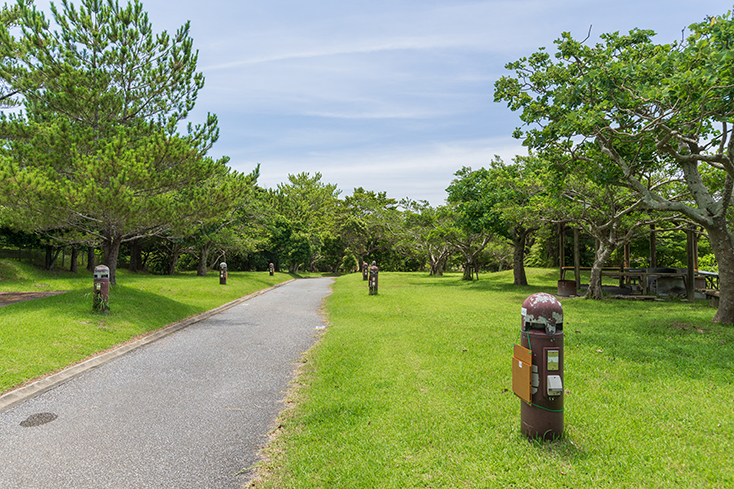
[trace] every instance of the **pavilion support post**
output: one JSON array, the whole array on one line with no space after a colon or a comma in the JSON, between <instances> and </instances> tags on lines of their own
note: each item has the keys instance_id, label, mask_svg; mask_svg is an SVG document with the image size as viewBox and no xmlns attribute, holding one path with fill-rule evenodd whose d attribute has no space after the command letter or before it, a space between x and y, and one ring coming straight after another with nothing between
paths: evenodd
<instances>
[{"instance_id":1,"label":"pavilion support post","mask_svg":"<svg viewBox=\"0 0 734 489\"><path fill-rule=\"evenodd\" d=\"M650 226L651 231L650 236L650 268L657 268L656 247L656 238L655 225Z\"/></svg>"},{"instance_id":2,"label":"pavilion support post","mask_svg":"<svg viewBox=\"0 0 734 489\"><path fill-rule=\"evenodd\" d=\"M687 298L690 302L695 300L695 286L694 282L695 278L695 272L694 268L695 264L695 232L692 228L686 231L687 237L687 279L686 284Z\"/></svg>"},{"instance_id":3,"label":"pavilion support post","mask_svg":"<svg viewBox=\"0 0 734 489\"><path fill-rule=\"evenodd\" d=\"M624 247L624 267L627 271L630 267L630 243L626 243ZM627 275L625 282L628 288L631 284L631 277Z\"/></svg>"},{"instance_id":4,"label":"pavilion support post","mask_svg":"<svg viewBox=\"0 0 734 489\"><path fill-rule=\"evenodd\" d=\"M559 256L560 276L560 280L565 280L565 269L564 271L565 263L565 223L559 223Z\"/></svg>"},{"instance_id":5,"label":"pavilion support post","mask_svg":"<svg viewBox=\"0 0 734 489\"><path fill-rule=\"evenodd\" d=\"M579 229L576 227L574 227L574 276L576 284L576 290L579 291L581 283L580 272L580 248Z\"/></svg>"}]
</instances>

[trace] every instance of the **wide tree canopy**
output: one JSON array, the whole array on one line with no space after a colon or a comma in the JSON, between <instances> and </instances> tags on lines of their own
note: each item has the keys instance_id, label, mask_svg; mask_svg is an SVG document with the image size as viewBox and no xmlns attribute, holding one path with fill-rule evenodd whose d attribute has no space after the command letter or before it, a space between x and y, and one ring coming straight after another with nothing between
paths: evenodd
<instances>
[{"instance_id":1,"label":"wide tree canopy","mask_svg":"<svg viewBox=\"0 0 734 489\"><path fill-rule=\"evenodd\" d=\"M515 135L550 159L572 171L575 163L618 174L620 183L637 193L650 210L680 213L706 229L719 265L721 300L715 321L734 323L734 239L727 226L734 186L734 140L732 136L734 109L734 72L731 68L734 60L734 22L730 13L689 26L692 33L682 43L656 44L651 31L635 30L626 35L615 33L602 35L600 43L590 46L565 34L556 41L557 52L553 55L543 50L506 66L515 73L500 79L495 86L495 100L507 102L510 109L519 111L526 127L518 129ZM653 176L666 175L665 180Z\"/></svg>"}]
</instances>

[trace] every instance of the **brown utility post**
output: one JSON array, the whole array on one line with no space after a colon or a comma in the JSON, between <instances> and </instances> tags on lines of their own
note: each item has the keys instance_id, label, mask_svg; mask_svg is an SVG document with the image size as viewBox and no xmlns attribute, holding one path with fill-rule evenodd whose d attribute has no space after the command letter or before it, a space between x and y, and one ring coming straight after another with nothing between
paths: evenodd
<instances>
[{"instance_id":1,"label":"brown utility post","mask_svg":"<svg viewBox=\"0 0 734 489\"><path fill-rule=\"evenodd\" d=\"M369 282L368 280L369 295L378 295L378 277L379 269L376 265L376 262L373 261L372 265L369 270Z\"/></svg>"},{"instance_id":2,"label":"brown utility post","mask_svg":"<svg viewBox=\"0 0 734 489\"><path fill-rule=\"evenodd\" d=\"M560 302L553 296L545 293L530 295L524 302L521 309L521 344L514 347L513 370L513 392L521 398L521 432L529 438L555 439L563 436L564 426L564 381L563 309Z\"/></svg>"},{"instance_id":3,"label":"brown utility post","mask_svg":"<svg viewBox=\"0 0 734 489\"><path fill-rule=\"evenodd\" d=\"M94 269L93 294L93 310L97 312L107 312L110 310L109 301L110 270L106 265L99 265Z\"/></svg>"},{"instance_id":4,"label":"brown utility post","mask_svg":"<svg viewBox=\"0 0 734 489\"><path fill-rule=\"evenodd\" d=\"M220 263L220 285L226 285L227 283L227 275L228 277L227 269L227 265L225 262L221 262L223 263Z\"/></svg>"}]
</instances>

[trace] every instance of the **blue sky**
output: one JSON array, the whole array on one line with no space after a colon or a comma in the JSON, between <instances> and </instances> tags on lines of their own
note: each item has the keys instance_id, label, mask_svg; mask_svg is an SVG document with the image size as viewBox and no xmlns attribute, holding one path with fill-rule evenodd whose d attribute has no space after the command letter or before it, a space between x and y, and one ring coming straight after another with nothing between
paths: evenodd
<instances>
[{"instance_id":1,"label":"blue sky","mask_svg":"<svg viewBox=\"0 0 734 489\"><path fill-rule=\"evenodd\" d=\"M174 31L188 19L192 24L192 36L199 53L199 68L207 78L191 120L201 122L209 111L219 116L221 136L210 155L229 155L233 169L246 172L261 164L261 186L274 188L291 174L320 172L324 182L337 184L347 195L356 187L388 192L388 197L430 201L434 205L442 204L454 173L463 166L485 167L496 153L507 161L526 150L510 136L520 119L503 104L493 103L493 82L507 72L503 65L551 44L564 30L583 40L592 26L592 42L601 32L626 31L636 27L656 30L659 43L680 39L682 29L708 15L719 15L732 8L732 0L545 1L381 0L360 1L248 0L142 0L156 31Z\"/></svg>"}]
</instances>

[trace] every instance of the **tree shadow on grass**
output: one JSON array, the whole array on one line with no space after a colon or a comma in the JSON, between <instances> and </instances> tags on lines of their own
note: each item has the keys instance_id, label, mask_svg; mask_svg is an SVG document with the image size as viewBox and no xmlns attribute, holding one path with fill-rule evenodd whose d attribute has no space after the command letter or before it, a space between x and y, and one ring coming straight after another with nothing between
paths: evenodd
<instances>
[{"instance_id":1,"label":"tree shadow on grass","mask_svg":"<svg viewBox=\"0 0 734 489\"><path fill-rule=\"evenodd\" d=\"M8 264L3 261L0 261L0 283L5 282L16 282L20 279L19 269Z\"/></svg>"},{"instance_id":2,"label":"tree shadow on grass","mask_svg":"<svg viewBox=\"0 0 734 489\"><path fill-rule=\"evenodd\" d=\"M464 281L460 280L441 280L434 282L422 282L421 286L432 288L436 287L447 288L461 288L463 293L475 293L485 296L489 294L500 294L514 302L522 303L528 297L533 294L542 292L551 294L555 294L557 290L551 286L542 284L538 285L533 284L525 286L521 286L495 280Z\"/></svg>"},{"instance_id":3,"label":"tree shadow on grass","mask_svg":"<svg viewBox=\"0 0 734 489\"><path fill-rule=\"evenodd\" d=\"M701 378L710 376L715 372L731 372L734 367L734 328L712 323L713 311L700 304L638 303L615 302L610 300L601 302L581 301L564 310L564 316L574 322L565 328L567 345L596 352L610 362L621 359L641 364L654 365L657 370L662 368L672 376L682 376L688 378ZM595 317L595 322L586 321L585 317Z\"/></svg>"},{"instance_id":4,"label":"tree shadow on grass","mask_svg":"<svg viewBox=\"0 0 734 489\"><path fill-rule=\"evenodd\" d=\"M727 378L734 367L734 327L711 323L715 310L707 307L702 301L695 303L667 302L639 302L608 299L602 301L579 298L560 298L564 311L565 348L582 349L603 357L612 364L617 360L624 360L661 369L673 377L697 378L714 377L718 374L727 373ZM503 301L518 304L518 319L520 314L519 305L530 295L540 292L556 295L555 280L556 270L539 270L528 276L531 286L516 286L511 283L512 275L493 274L478 281L463 281L454 277L420 282L425 287L462 288L462 294L476 294L483 297L501 295Z\"/></svg>"},{"instance_id":5,"label":"tree shadow on grass","mask_svg":"<svg viewBox=\"0 0 734 489\"><path fill-rule=\"evenodd\" d=\"M77 324L88 319L92 322L97 318L104 316L108 329L112 329L118 323L140 323L140 331L151 331L202 312L204 308L190 305L144 290L140 290L132 287L116 286L110 290L110 312L103 315L92 310L92 290L76 289L63 294L8 305L2 308L7 318L12 321L13 316L33 315L47 313L55 323L66 322Z\"/></svg>"}]
</instances>

